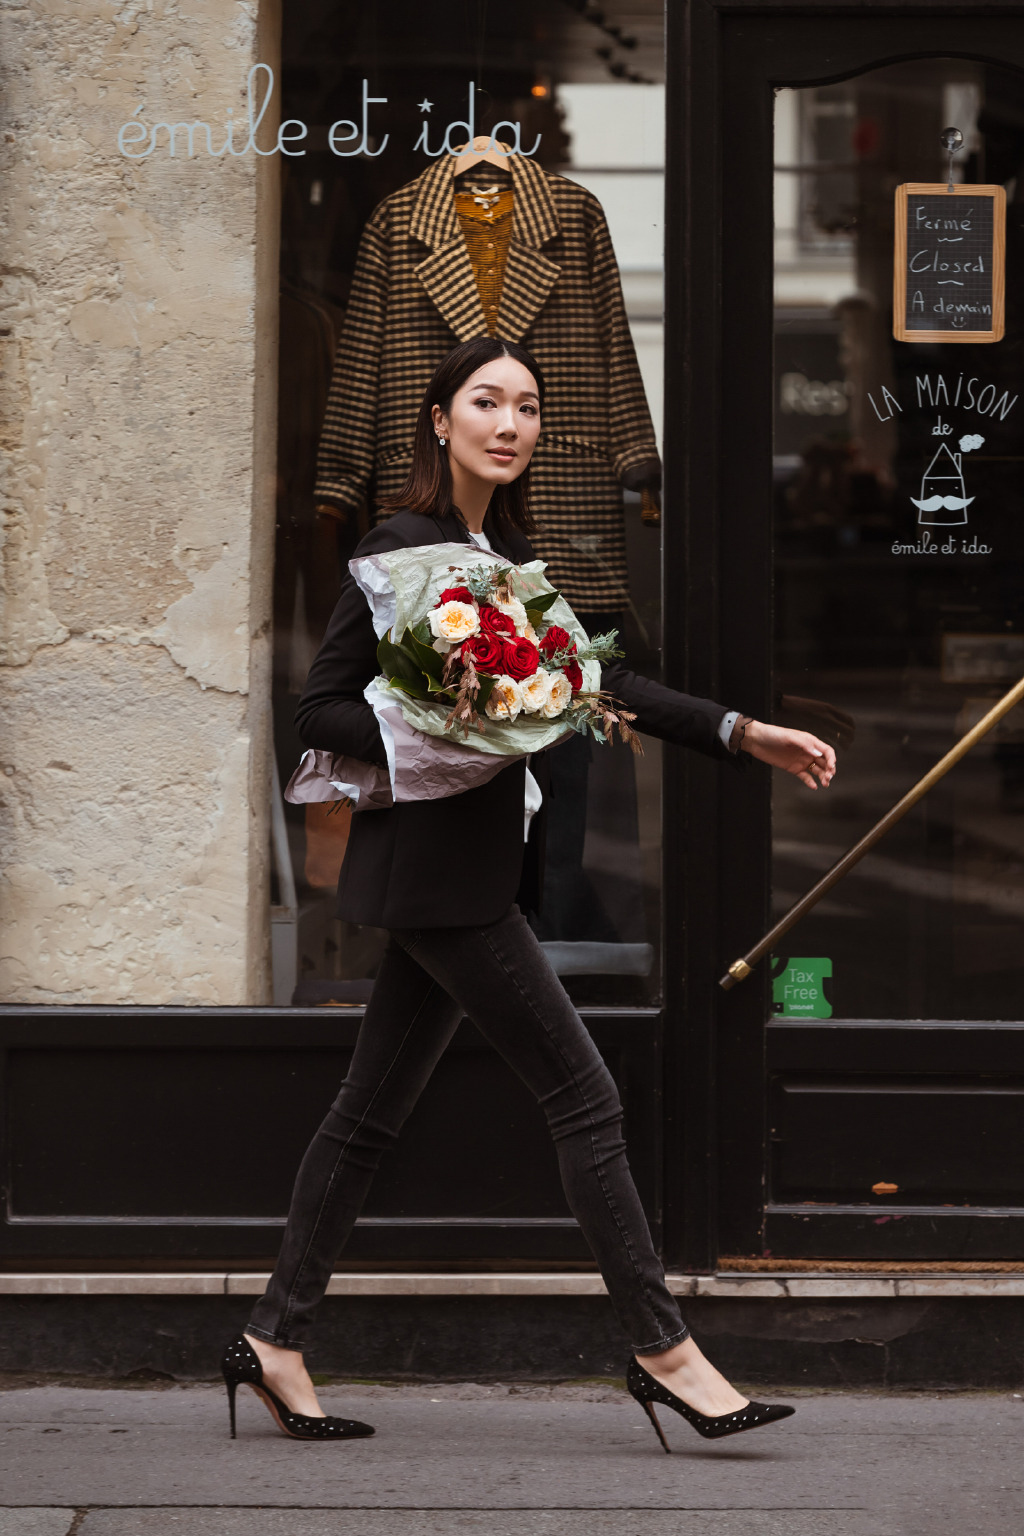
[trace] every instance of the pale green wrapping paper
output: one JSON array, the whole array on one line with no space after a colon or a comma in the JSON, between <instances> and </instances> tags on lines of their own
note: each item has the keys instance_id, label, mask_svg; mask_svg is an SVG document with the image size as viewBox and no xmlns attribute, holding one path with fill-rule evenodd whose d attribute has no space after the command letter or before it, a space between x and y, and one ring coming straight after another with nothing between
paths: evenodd
<instances>
[{"instance_id":1,"label":"pale green wrapping paper","mask_svg":"<svg viewBox=\"0 0 1024 1536\"><path fill-rule=\"evenodd\" d=\"M391 804L451 797L487 782L506 765L493 759L512 760L545 750L568 738L572 731L564 722L520 714L515 722L492 721L481 713L483 731L471 726L468 736L444 729L452 704L418 701L378 676L363 691L378 720L388 764L386 769L322 751L307 751L284 793L294 804L347 799L358 812L386 808ZM460 573L470 567L510 564L492 552L459 544L422 546L351 560L352 575L368 601L378 638L393 630L396 640L426 616L446 588L460 585ZM535 561L520 567L512 591L528 607L530 597L554 590L544 576L545 562ZM544 627L557 623L581 646L589 640L568 604L560 596L544 614ZM586 691L600 689L601 664L590 660L581 664Z\"/></svg>"}]
</instances>

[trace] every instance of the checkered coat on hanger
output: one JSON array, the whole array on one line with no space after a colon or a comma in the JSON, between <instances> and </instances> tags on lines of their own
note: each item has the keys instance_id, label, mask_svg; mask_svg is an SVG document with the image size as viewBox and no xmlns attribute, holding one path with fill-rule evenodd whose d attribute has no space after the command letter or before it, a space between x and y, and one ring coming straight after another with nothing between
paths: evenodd
<instances>
[{"instance_id":1,"label":"checkered coat on hanger","mask_svg":"<svg viewBox=\"0 0 1024 1536\"><path fill-rule=\"evenodd\" d=\"M495 334L523 344L536 356L549 386L542 431L531 469L531 505L539 530L534 542L551 578L583 612L624 608L627 582L622 485L637 488L658 478L657 446L622 299L617 265L601 205L587 189L515 155L510 161L514 185L513 227ZM415 417L426 385L439 360L458 343L489 331L453 201L453 159L447 156L378 205L364 232L337 354L318 458L316 499L356 513L400 488L410 466Z\"/></svg>"}]
</instances>

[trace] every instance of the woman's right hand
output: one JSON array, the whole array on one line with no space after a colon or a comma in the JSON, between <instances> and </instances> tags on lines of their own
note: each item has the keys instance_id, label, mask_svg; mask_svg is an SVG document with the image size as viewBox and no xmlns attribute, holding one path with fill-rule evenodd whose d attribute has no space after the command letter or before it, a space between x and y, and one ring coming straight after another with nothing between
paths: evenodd
<instances>
[{"instance_id":1,"label":"woman's right hand","mask_svg":"<svg viewBox=\"0 0 1024 1536\"><path fill-rule=\"evenodd\" d=\"M793 774L808 787L815 790L829 785L836 772L835 752L829 745L810 733L751 720L746 727L740 749L772 766Z\"/></svg>"}]
</instances>

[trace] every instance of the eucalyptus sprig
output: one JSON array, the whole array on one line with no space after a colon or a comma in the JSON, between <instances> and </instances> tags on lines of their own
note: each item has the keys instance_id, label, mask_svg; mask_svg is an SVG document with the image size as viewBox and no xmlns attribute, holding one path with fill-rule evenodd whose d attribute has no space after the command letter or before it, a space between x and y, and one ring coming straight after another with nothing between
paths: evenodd
<instances>
[{"instance_id":1,"label":"eucalyptus sprig","mask_svg":"<svg viewBox=\"0 0 1024 1536\"><path fill-rule=\"evenodd\" d=\"M586 647L576 650L572 645L562 648L543 660L542 665L549 671L559 670L574 661L580 663L593 660L603 663L624 655L623 651L617 647L618 629L593 637Z\"/></svg>"},{"instance_id":2,"label":"eucalyptus sprig","mask_svg":"<svg viewBox=\"0 0 1024 1536\"><path fill-rule=\"evenodd\" d=\"M478 565L465 568L450 566L450 572L458 578L457 584L466 587L480 604L492 602L497 588L507 587L512 570L511 566L498 567L486 565Z\"/></svg>"}]
</instances>

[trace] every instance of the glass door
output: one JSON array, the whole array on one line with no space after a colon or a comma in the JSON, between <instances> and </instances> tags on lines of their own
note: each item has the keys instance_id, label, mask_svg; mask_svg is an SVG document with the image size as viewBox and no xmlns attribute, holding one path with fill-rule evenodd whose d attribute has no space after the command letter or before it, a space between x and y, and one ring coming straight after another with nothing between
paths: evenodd
<instances>
[{"instance_id":1,"label":"glass door","mask_svg":"<svg viewBox=\"0 0 1024 1536\"><path fill-rule=\"evenodd\" d=\"M773 912L779 916L958 739L1024 671L1024 389L1019 278L1024 219L1024 127L1019 120L1022 76L962 59L930 59L876 69L836 84L779 91L775 119L774 718L822 734L840 749L841 771L828 795L805 796L796 783L777 779L773 789ZM859 1019L1009 1020L1020 1016L1024 992L1024 713L1019 706L813 911L776 958L772 1005L775 1016ZM957 182L1006 184L1009 198L1010 325L999 344L909 344L892 338L893 190L900 182L942 182L948 170L939 135L947 124L961 128L965 143L952 168Z\"/></svg>"},{"instance_id":2,"label":"glass door","mask_svg":"<svg viewBox=\"0 0 1024 1536\"><path fill-rule=\"evenodd\" d=\"M836 745L840 770L830 790L813 794L782 774L691 774L686 809L694 869L687 905L681 1107L701 1129L688 1196L695 1210L711 1166L715 1181L698 1238L676 1226L681 1257L770 1268L798 1260L996 1262L1024 1255L1024 1156L1019 1129L1024 1090L1024 715L1010 715L733 992L721 993L716 979L922 776L1024 671L1022 482L1024 463L1024 131L1018 111L1024 74L1024 24L1018 16L978 15L951 0L922 15L882 3L855 20L811 5L742 15L712 3L702 43L719 68L694 77L685 117L690 211L679 233L694 277L681 302L691 389L679 373L687 463L667 463L668 488L688 477L685 539L667 542L667 576L687 563L690 683L748 713L817 732ZM1007 333L993 344L893 340L894 201L898 185L946 181L943 128L961 129L954 180L1003 186L1007 200Z\"/></svg>"},{"instance_id":3,"label":"glass door","mask_svg":"<svg viewBox=\"0 0 1024 1536\"><path fill-rule=\"evenodd\" d=\"M964 58L933 58L875 68L841 82L779 90L775 118L773 547L775 720L816 731L837 746L841 767L834 789L815 797L778 775L772 789L772 913L778 917L1024 674L1024 526L1021 521L1024 457L1020 272L1024 223L1024 132L1019 117L1022 75ZM777 1069L769 1069L769 1204L791 1253L813 1251L842 1213L875 1223L874 1255L919 1256L937 1251L903 1239L903 1222L1024 1205L1024 1166L1019 1131L1024 1085L1017 1076L985 1073L983 1047L971 1062L902 1046L908 1021L1003 1022L1020 1018L1024 995L1024 710L1016 708L804 921L772 959L770 1009L780 1027ZM1008 268L1012 295L1006 337L996 345L894 341L892 316L894 189L903 182L944 182L948 165L940 134L951 125L965 140L951 172L958 183L1002 183L1009 197ZM851 1022L861 1049L820 1053L824 1020ZM943 1257L966 1252L964 1231L947 1226L936 1247ZM940 253L956 255L957 233L946 233ZM812 1065L805 1048L817 1032L819 1060ZM948 278L942 303L956 299L956 277Z\"/></svg>"}]
</instances>

